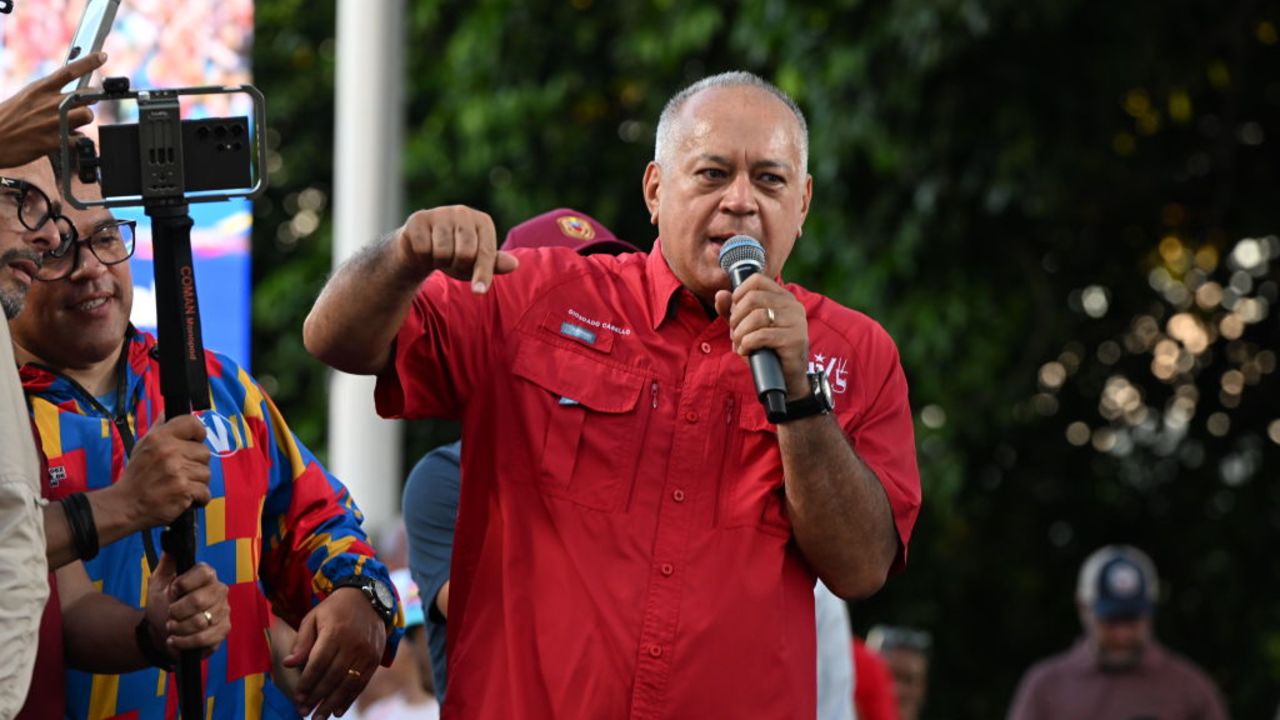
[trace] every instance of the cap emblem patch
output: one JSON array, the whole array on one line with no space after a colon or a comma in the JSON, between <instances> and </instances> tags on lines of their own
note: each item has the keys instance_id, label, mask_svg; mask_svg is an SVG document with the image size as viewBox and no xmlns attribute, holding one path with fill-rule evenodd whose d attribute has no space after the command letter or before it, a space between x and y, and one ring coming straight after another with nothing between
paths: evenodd
<instances>
[{"instance_id":1,"label":"cap emblem patch","mask_svg":"<svg viewBox=\"0 0 1280 720\"><path fill-rule=\"evenodd\" d=\"M556 220L563 234L569 237L581 240L590 240L595 237L595 231L592 225L584 219L575 215L565 215Z\"/></svg>"},{"instance_id":2,"label":"cap emblem patch","mask_svg":"<svg viewBox=\"0 0 1280 720\"><path fill-rule=\"evenodd\" d=\"M1108 574L1105 581L1112 596L1125 598L1137 596L1141 590L1141 579L1136 568L1125 565L1120 565L1112 568Z\"/></svg>"}]
</instances>

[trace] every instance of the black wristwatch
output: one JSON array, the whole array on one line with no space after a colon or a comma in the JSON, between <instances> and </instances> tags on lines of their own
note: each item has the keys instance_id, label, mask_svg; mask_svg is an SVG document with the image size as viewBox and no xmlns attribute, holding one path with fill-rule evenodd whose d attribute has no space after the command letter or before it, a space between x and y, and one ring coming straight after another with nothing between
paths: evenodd
<instances>
[{"instance_id":1,"label":"black wristwatch","mask_svg":"<svg viewBox=\"0 0 1280 720\"><path fill-rule=\"evenodd\" d=\"M807 374L811 390L809 394L798 400L788 402L786 408L786 417L779 423L784 423L820 414L828 414L834 410L834 401L829 382L824 372L819 371Z\"/></svg>"},{"instance_id":2,"label":"black wristwatch","mask_svg":"<svg viewBox=\"0 0 1280 720\"><path fill-rule=\"evenodd\" d=\"M366 597L375 611L383 620L385 625L389 628L395 623L396 610L395 595L386 584L372 577L365 575L354 575L338 581L334 585L334 590L344 587L350 587L360 590Z\"/></svg>"}]
</instances>

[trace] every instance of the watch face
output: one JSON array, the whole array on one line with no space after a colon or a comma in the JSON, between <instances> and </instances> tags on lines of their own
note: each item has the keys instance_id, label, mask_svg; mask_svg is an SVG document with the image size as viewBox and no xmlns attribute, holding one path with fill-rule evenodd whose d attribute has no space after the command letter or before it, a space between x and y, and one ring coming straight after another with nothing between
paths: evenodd
<instances>
[{"instance_id":1,"label":"watch face","mask_svg":"<svg viewBox=\"0 0 1280 720\"><path fill-rule=\"evenodd\" d=\"M834 405L833 396L829 380L825 372L819 374L819 390L821 394L820 400L828 410L834 410Z\"/></svg>"},{"instance_id":2,"label":"watch face","mask_svg":"<svg viewBox=\"0 0 1280 720\"><path fill-rule=\"evenodd\" d=\"M388 610L394 607L395 603L394 597L390 589L384 583L374 580L372 584L375 598L382 607Z\"/></svg>"}]
</instances>

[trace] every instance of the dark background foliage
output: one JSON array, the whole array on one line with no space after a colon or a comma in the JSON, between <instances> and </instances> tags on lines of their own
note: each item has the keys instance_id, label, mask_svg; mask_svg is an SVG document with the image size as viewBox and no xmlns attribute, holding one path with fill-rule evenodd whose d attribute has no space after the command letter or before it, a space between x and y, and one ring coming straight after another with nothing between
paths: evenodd
<instances>
[{"instance_id":1,"label":"dark background foliage","mask_svg":"<svg viewBox=\"0 0 1280 720\"><path fill-rule=\"evenodd\" d=\"M886 621L927 628L936 640L928 718L1001 717L1021 672L1032 660L1065 647L1079 631L1071 597L1078 563L1097 545L1124 540L1147 548L1163 572L1160 637L1210 670L1238 717L1269 717L1280 698L1280 575L1272 555L1280 525L1280 406L1275 366L1280 193L1280 9L1263 2L1014 0L547 2L410 0L407 15L405 182L409 209L461 202L490 211L500 230L559 205L583 209L643 247L653 240L639 189L658 113L669 94L704 74L737 68L757 72L792 93L809 116L815 197L805 236L787 265L787 276L881 320L897 340L910 381L926 501L912 544L910 568L875 598L851 607L856 631ZM270 101L273 188L255 210L254 366L306 442L324 450L324 369L301 349L300 325L330 266L335 4L258 0L256 78ZM420 423L409 428L407 462L457 432L455 425Z\"/></svg>"}]
</instances>

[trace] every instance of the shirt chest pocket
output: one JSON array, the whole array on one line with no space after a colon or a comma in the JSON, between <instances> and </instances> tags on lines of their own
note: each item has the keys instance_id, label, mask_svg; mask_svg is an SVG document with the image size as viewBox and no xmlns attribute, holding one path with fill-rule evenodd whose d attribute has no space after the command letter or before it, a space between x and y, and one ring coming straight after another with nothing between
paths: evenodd
<instances>
[{"instance_id":1,"label":"shirt chest pocket","mask_svg":"<svg viewBox=\"0 0 1280 720\"><path fill-rule=\"evenodd\" d=\"M726 446L726 458L720 481L718 524L723 529L753 527L768 533L790 536L791 526L785 512L785 494L782 483L783 471L776 426L768 422L763 406L752 396L738 396L733 403L738 406L737 421L729 424L731 437Z\"/></svg>"},{"instance_id":2,"label":"shirt chest pocket","mask_svg":"<svg viewBox=\"0 0 1280 720\"><path fill-rule=\"evenodd\" d=\"M519 380L512 400L525 451L512 457L523 457L528 461L525 470L505 474L509 477L531 477L546 495L569 500L589 508L609 512L625 510L636 473L639 451L649 417L649 404L640 401L652 381L605 358L597 358L533 337L521 341L511 368Z\"/></svg>"}]
</instances>

